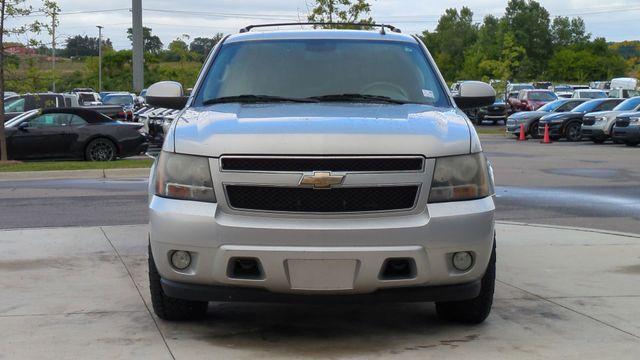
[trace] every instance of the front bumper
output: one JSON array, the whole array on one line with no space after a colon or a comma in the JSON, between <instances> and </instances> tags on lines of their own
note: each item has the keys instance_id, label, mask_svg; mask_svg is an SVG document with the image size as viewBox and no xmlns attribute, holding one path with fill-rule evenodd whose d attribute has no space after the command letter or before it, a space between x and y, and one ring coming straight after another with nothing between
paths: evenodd
<instances>
[{"instance_id":1,"label":"front bumper","mask_svg":"<svg viewBox=\"0 0 640 360\"><path fill-rule=\"evenodd\" d=\"M618 141L625 142L640 142L640 126L629 126L625 127L613 127L613 139Z\"/></svg>"},{"instance_id":2,"label":"front bumper","mask_svg":"<svg viewBox=\"0 0 640 360\"><path fill-rule=\"evenodd\" d=\"M416 296L433 301L440 300L470 298L477 296L474 283L483 276L490 258L494 237L494 203L491 197L470 201L430 204L422 212L364 217L281 216L268 213L247 215L225 212L218 204L175 200L153 196L150 203L150 243L155 262L168 294L183 298L197 298L200 291L203 298L214 300L213 293L225 294L228 287L256 289L253 293L268 298L277 294L304 295L342 295L387 294L381 290L410 287ZM340 273L339 287L326 286L318 288L311 284L294 284L291 262L304 263L318 261L353 261L355 271ZM238 257L258 259L265 276L252 279L231 277L228 270L230 262ZM411 259L415 264L415 270L410 277L399 279L381 279L381 270L386 260L393 258ZM170 254L175 250L191 251L193 264L185 270L177 270L170 265ZM466 250L473 254L473 265L468 271L458 271L450 264L453 253ZM449 291L440 286L469 285L472 289Z\"/></svg>"},{"instance_id":3,"label":"front bumper","mask_svg":"<svg viewBox=\"0 0 640 360\"><path fill-rule=\"evenodd\" d=\"M544 136L545 129L545 125L549 125L549 135L553 137L562 137L564 136L563 131L563 123L544 123L540 122L538 126L538 135L542 137L543 136Z\"/></svg>"}]
</instances>

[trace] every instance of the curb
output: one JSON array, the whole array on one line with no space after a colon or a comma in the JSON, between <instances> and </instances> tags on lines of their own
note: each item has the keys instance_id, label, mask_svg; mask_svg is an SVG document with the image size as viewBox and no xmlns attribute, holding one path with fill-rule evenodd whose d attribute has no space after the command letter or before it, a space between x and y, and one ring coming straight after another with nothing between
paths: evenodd
<instances>
[{"instance_id":1,"label":"curb","mask_svg":"<svg viewBox=\"0 0 640 360\"><path fill-rule=\"evenodd\" d=\"M0 172L0 181L21 180L38 180L61 179L112 179L138 177L149 177L150 168L131 168L129 169L101 169L79 170L66 170L44 171L5 172Z\"/></svg>"}]
</instances>

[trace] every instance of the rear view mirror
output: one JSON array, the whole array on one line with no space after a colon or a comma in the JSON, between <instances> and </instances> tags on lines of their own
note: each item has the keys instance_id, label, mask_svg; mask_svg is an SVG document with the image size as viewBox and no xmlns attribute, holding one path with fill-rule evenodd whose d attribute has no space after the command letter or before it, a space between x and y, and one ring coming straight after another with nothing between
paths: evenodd
<instances>
[{"instance_id":1,"label":"rear view mirror","mask_svg":"<svg viewBox=\"0 0 640 360\"><path fill-rule=\"evenodd\" d=\"M466 81L461 83L458 93L454 95L454 99L457 106L462 109L468 109L486 106L493 104L495 101L496 92L489 84L478 81Z\"/></svg>"},{"instance_id":2,"label":"rear view mirror","mask_svg":"<svg viewBox=\"0 0 640 360\"><path fill-rule=\"evenodd\" d=\"M184 108L188 99L184 94L183 88L180 83L172 81L162 81L153 84L148 89L146 95L146 101L148 105L156 107L180 110Z\"/></svg>"}]
</instances>

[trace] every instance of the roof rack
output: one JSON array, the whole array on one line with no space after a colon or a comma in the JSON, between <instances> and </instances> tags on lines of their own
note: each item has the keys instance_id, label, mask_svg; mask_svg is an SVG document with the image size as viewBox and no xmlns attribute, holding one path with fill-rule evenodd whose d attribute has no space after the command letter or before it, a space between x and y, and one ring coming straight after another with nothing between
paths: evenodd
<instances>
[{"instance_id":1,"label":"roof rack","mask_svg":"<svg viewBox=\"0 0 640 360\"><path fill-rule=\"evenodd\" d=\"M385 27L395 33L401 33L401 30L391 25L383 24L350 23L321 22L289 22L287 23L278 23L262 24L250 25L240 29L239 32L242 33L248 32L252 29L257 28L268 27L291 26L309 25L316 26L325 26L329 25L342 26L348 26L371 27L376 27L380 28L380 33L384 35L385 33Z\"/></svg>"}]
</instances>

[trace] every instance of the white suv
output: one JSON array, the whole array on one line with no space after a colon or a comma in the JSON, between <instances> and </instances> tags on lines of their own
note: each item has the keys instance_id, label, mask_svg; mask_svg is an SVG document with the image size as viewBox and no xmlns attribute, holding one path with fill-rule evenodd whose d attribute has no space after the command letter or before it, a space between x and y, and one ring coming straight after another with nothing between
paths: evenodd
<instances>
[{"instance_id":1,"label":"white suv","mask_svg":"<svg viewBox=\"0 0 640 360\"><path fill-rule=\"evenodd\" d=\"M210 54L189 98L182 96L182 87L173 81L153 84L145 97L152 106L182 109L166 135L164 146L152 170L150 185L150 237L149 270L153 308L161 319L195 318L205 315L208 301L436 301L438 314L448 319L478 324L490 313L495 277L493 177L473 125L460 109L490 105L496 92L485 82L463 82L456 97L452 98L431 56L418 37L399 34L395 28L382 26L381 31L335 30L309 30L258 32L244 31L223 39Z\"/></svg>"}]
</instances>

